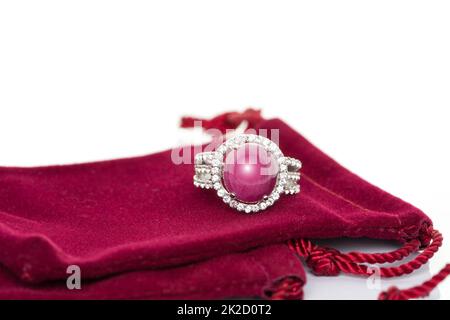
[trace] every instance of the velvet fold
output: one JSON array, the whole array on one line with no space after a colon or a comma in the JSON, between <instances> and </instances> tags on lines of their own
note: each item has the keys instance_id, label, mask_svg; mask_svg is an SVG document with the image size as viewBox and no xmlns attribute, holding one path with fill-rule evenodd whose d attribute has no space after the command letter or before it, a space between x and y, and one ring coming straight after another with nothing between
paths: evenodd
<instances>
[{"instance_id":1,"label":"velvet fold","mask_svg":"<svg viewBox=\"0 0 450 320\"><path fill-rule=\"evenodd\" d=\"M235 298L248 298L267 299L271 297L278 282L288 278L295 279L301 288L305 282L305 276L301 261L285 244L279 244L262 247L239 253L227 254L203 261L182 266L160 269L144 269L136 271L122 273L89 281L81 281L81 289L68 289L65 281L57 281L35 285L26 284L18 279L5 268L0 266L0 299L102 299L212 299ZM298 296L303 296L301 291Z\"/></svg>"}]
</instances>

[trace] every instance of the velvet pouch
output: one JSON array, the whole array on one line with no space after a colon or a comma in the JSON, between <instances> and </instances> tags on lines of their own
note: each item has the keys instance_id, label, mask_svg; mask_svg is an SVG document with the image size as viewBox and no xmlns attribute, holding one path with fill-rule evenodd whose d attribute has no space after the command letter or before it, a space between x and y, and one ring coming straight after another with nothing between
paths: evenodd
<instances>
[{"instance_id":1,"label":"velvet pouch","mask_svg":"<svg viewBox=\"0 0 450 320\"><path fill-rule=\"evenodd\" d=\"M369 274L365 263L391 262L424 248L417 258L398 267L382 268L381 276L393 276L411 272L426 262L438 248L442 237L433 229L431 221L422 211L368 183L336 163L281 120L263 120L258 112L228 113L204 123L204 127L213 127L222 130L234 127L245 119L253 129L278 129L280 146L285 155L301 159L303 163L301 193L293 197L284 197L268 210L258 214L241 214L222 204L213 193L197 189L192 186L193 164L174 165L170 150L148 156L76 165L29 168L0 168L0 264L21 283L42 284L65 279L68 264L81 267L83 279L94 281L100 278L116 276L123 273L165 271L192 264L208 270L207 264L227 256L240 258L242 264L249 259L233 254L255 248L289 241L289 248L304 258L309 266L318 274L335 275L341 271L362 275ZM338 237L362 237L397 240L405 245L397 251L378 255L358 253L343 254L331 249L321 248L304 239L309 238L333 238ZM288 269L284 276L302 277ZM185 119L184 126L189 126L192 119ZM190 147L192 157L197 148ZM242 296L237 292L229 292L233 296Z\"/></svg>"}]
</instances>

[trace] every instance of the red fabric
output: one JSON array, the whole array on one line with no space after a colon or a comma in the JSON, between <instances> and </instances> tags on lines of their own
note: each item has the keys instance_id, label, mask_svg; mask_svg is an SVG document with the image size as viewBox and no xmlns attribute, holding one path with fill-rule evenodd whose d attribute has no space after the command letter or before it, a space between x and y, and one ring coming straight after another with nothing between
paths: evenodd
<instances>
[{"instance_id":1,"label":"red fabric","mask_svg":"<svg viewBox=\"0 0 450 320\"><path fill-rule=\"evenodd\" d=\"M203 129L216 129L223 133L227 130L232 130L236 128L242 121L247 121L248 127L253 128L258 125L264 120L261 115L261 112L262 111L250 108L241 113L239 112L230 112L219 115L211 119L204 119L189 117L183 117L181 120L181 127L186 128L190 128L194 126L196 122L200 122Z\"/></svg>"},{"instance_id":2,"label":"red fabric","mask_svg":"<svg viewBox=\"0 0 450 320\"><path fill-rule=\"evenodd\" d=\"M284 196L269 210L253 215L239 213L223 204L214 192L197 189L192 186L193 165L173 165L169 151L143 157L74 165L31 168L0 168L0 264L23 282L32 283L65 279L67 265L78 264L83 272L83 279L95 279L119 273L137 271L150 268L169 268L296 238L366 237L381 239L394 239L402 241L419 237L419 231L432 222L420 210L366 182L342 167L311 144L282 121L274 119L255 121L252 126L260 129L280 129L280 146L285 155L301 159L303 163L301 187L303 192L295 196Z\"/></svg>"},{"instance_id":3,"label":"red fabric","mask_svg":"<svg viewBox=\"0 0 450 320\"><path fill-rule=\"evenodd\" d=\"M263 247L246 252L225 255L205 261L183 266L158 270L143 270L125 273L85 283L83 280L81 290L67 290L65 281L35 286L27 285L17 279L4 268L0 268L0 299L208 299L253 297L258 298L270 298L278 281L288 278L294 279L301 290L305 280L305 276L301 262L284 244ZM282 263L274 263L274 261L282 261Z\"/></svg>"}]
</instances>

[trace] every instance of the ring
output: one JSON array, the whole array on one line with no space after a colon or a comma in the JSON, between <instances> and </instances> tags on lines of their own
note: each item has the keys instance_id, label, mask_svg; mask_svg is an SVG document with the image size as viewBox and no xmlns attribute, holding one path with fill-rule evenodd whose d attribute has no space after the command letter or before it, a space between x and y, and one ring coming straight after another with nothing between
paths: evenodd
<instances>
[{"instance_id":1,"label":"ring","mask_svg":"<svg viewBox=\"0 0 450 320\"><path fill-rule=\"evenodd\" d=\"M295 194L300 192L300 171L302 164L299 160L284 156L277 144L267 138L258 135L248 134L240 134L222 143L215 151L198 153L195 157L195 174L193 178L195 186L204 189L215 189L219 197L232 208L249 213L264 210L271 206L279 199L281 194Z\"/></svg>"}]
</instances>

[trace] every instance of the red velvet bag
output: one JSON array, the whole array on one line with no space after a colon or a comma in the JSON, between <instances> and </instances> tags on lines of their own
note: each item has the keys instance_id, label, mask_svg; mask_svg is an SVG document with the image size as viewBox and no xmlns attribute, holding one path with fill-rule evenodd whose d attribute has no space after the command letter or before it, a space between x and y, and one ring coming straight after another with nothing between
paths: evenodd
<instances>
[{"instance_id":1,"label":"red velvet bag","mask_svg":"<svg viewBox=\"0 0 450 320\"><path fill-rule=\"evenodd\" d=\"M342 167L311 144L279 119L263 120L256 111L241 113L228 113L203 123L206 128L231 129L245 119L253 129L278 129L280 146L284 154L303 160L302 193L293 197L283 198L267 211L252 215L239 213L227 207L211 193L198 190L192 186L193 165L173 165L170 150L142 157L76 165L33 168L0 168L0 264L4 266L0 271L0 297L31 298L39 297L76 298L108 298L112 297L135 298L214 298L255 296L278 298L300 298L304 275L295 253L299 254L317 274L336 275L341 271L361 275L370 275L365 263L394 262L420 249L424 249L415 259L400 266L381 269L381 276L396 276L411 272L428 261L441 243L442 237L432 226L430 219L418 209L371 185ZM362 237L397 240L405 245L400 250L383 254L343 253L314 245L304 238L333 238L337 237ZM68 292L63 286L68 264L79 266L88 289L80 293ZM425 293L422 287L409 292L391 290L387 298L409 298ZM428 286L429 290L449 272L447 268ZM183 126L190 126L193 119L184 119ZM172 291L173 279L182 279ZM216 284L221 278L225 287ZM243 290L248 284L253 290ZM289 241L289 247L280 243Z\"/></svg>"}]
</instances>

